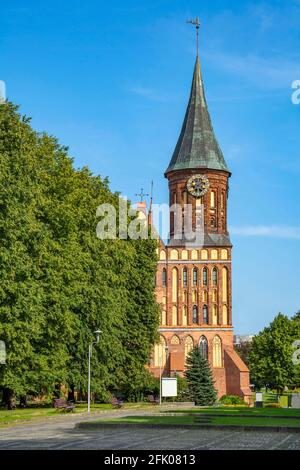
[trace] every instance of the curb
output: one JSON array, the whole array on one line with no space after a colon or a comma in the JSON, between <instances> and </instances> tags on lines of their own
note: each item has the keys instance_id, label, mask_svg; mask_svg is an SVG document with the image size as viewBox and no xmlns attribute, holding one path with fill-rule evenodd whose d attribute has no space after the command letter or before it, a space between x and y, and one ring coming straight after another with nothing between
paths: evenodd
<instances>
[{"instance_id":1,"label":"curb","mask_svg":"<svg viewBox=\"0 0 300 470\"><path fill-rule=\"evenodd\" d=\"M300 433L300 427L276 426L255 426L227 425L185 424L154 424L132 423L94 423L83 422L79 423L76 423L75 428L80 429L85 429L89 430L98 429L129 429L127 428L136 429L155 429L159 428L164 429L202 429L225 430L248 431L254 431L285 432L289 432Z\"/></svg>"}]
</instances>

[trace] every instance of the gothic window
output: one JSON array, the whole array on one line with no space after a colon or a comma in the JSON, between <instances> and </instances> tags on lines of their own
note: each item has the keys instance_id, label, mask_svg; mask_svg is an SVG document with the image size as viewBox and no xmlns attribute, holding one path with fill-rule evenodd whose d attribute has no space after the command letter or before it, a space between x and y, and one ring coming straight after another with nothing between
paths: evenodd
<instances>
[{"instance_id":1,"label":"gothic window","mask_svg":"<svg viewBox=\"0 0 300 470\"><path fill-rule=\"evenodd\" d=\"M213 367L222 367L222 345L221 340L219 336L215 336L213 340Z\"/></svg>"},{"instance_id":2,"label":"gothic window","mask_svg":"<svg viewBox=\"0 0 300 470\"><path fill-rule=\"evenodd\" d=\"M213 305L213 310L212 308L213 312L211 313L213 313L212 317L213 317L212 319L213 325L217 325L218 321L218 309L217 305Z\"/></svg>"},{"instance_id":3,"label":"gothic window","mask_svg":"<svg viewBox=\"0 0 300 470\"><path fill-rule=\"evenodd\" d=\"M172 300L173 302L177 302L178 288L178 272L177 268L173 268L172 273Z\"/></svg>"},{"instance_id":4,"label":"gothic window","mask_svg":"<svg viewBox=\"0 0 300 470\"><path fill-rule=\"evenodd\" d=\"M162 283L163 287L166 287L167 283L167 272L165 268L164 268L162 272Z\"/></svg>"},{"instance_id":5,"label":"gothic window","mask_svg":"<svg viewBox=\"0 0 300 470\"><path fill-rule=\"evenodd\" d=\"M215 208L216 204L216 191L211 191L210 196L210 206L211 208Z\"/></svg>"},{"instance_id":6,"label":"gothic window","mask_svg":"<svg viewBox=\"0 0 300 470\"><path fill-rule=\"evenodd\" d=\"M174 249L172 251L171 249L170 255L170 259L173 260L178 260L178 251Z\"/></svg>"},{"instance_id":7,"label":"gothic window","mask_svg":"<svg viewBox=\"0 0 300 470\"><path fill-rule=\"evenodd\" d=\"M228 300L228 270L225 266L222 270L222 298L223 302L227 302Z\"/></svg>"},{"instance_id":8,"label":"gothic window","mask_svg":"<svg viewBox=\"0 0 300 470\"><path fill-rule=\"evenodd\" d=\"M217 260L218 258L218 251L216 250L211 250L211 259L213 260Z\"/></svg>"},{"instance_id":9,"label":"gothic window","mask_svg":"<svg viewBox=\"0 0 300 470\"><path fill-rule=\"evenodd\" d=\"M166 252L163 250L161 250L160 253L160 260L166 260Z\"/></svg>"},{"instance_id":10,"label":"gothic window","mask_svg":"<svg viewBox=\"0 0 300 470\"><path fill-rule=\"evenodd\" d=\"M191 336L187 336L185 340L185 359L187 356L193 348L194 347L194 343L192 338Z\"/></svg>"},{"instance_id":11,"label":"gothic window","mask_svg":"<svg viewBox=\"0 0 300 470\"><path fill-rule=\"evenodd\" d=\"M198 270L197 268L193 268L193 286L197 286L198 282Z\"/></svg>"},{"instance_id":12,"label":"gothic window","mask_svg":"<svg viewBox=\"0 0 300 470\"><path fill-rule=\"evenodd\" d=\"M174 306L172 308L172 324L173 326L177 326L178 322L177 308L178 307Z\"/></svg>"},{"instance_id":13,"label":"gothic window","mask_svg":"<svg viewBox=\"0 0 300 470\"><path fill-rule=\"evenodd\" d=\"M187 326L188 321L187 316L187 307L185 304L182 308L182 324L183 326Z\"/></svg>"},{"instance_id":14,"label":"gothic window","mask_svg":"<svg viewBox=\"0 0 300 470\"><path fill-rule=\"evenodd\" d=\"M206 303L207 303L208 299L208 294L206 290L204 290L202 296L203 302Z\"/></svg>"},{"instance_id":15,"label":"gothic window","mask_svg":"<svg viewBox=\"0 0 300 470\"><path fill-rule=\"evenodd\" d=\"M214 286L217 286L218 282L218 272L217 268L213 268L212 275L212 281Z\"/></svg>"},{"instance_id":16,"label":"gothic window","mask_svg":"<svg viewBox=\"0 0 300 470\"><path fill-rule=\"evenodd\" d=\"M191 255L191 259L193 260L197 260L198 258L198 251L196 250L192 250Z\"/></svg>"},{"instance_id":17,"label":"gothic window","mask_svg":"<svg viewBox=\"0 0 300 470\"><path fill-rule=\"evenodd\" d=\"M157 367L165 367L166 363L166 350L167 344L165 339L161 334L160 336L159 343L156 344L154 350L154 366Z\"/></svg>"},{"instance_id":18,"label":"gothic window","mask_svg":"<svg viewBox=\"0 0 300 470\"><path fill-rule=\"evenodd\" d=\"M207 305L204 305L203 308L203 323L208 324L208 309Z\"/></svg>"},{"instance_id":19,"label":"gothic window","mask_svg":"<svg viewBox=\"0 0 300 470\"><path fill-rule=\"evenodd\" d=\"M176 335L174 335L171 339L171 345L178 345L180 344L180 340L178 336Z\"/></svg>"},{"instance_id":20,"label":"gothic window","mask_svg":"<svg viewBox=\"0 0 300 470\"><path fill-rule=\"evenodd\" d=\"M201 253L201 259L203 260L207 260L208 258L208 251L206 250L202 250Z\"/></svg>"},{"instance_id":21,"label":"gothic window","mask_svg":"<svg viewBox=\"0 0 300 470\"><path fill-rule=\"evenodd\" d=\"M207 340L205 336L201 336L199 343L200 352L205 359L208 359L208 344Z\"/></svg>"},{"instance_id":22,"label":"gothic window","mask_svg":"<svg viewBox=\"0 0 300 470\"><path fill-rule=\"evenodd\" d=\"M188 260L188 251L186 250L182 250L182 255L181 253L182 260Z\"/></svg>"},{"instance_id":23,"label":"gothic window","mask_svg":"<svg viewBox=\"0 0 300 470\"><path fill-rule=\"evenodd\" d=\"M187 268L183 268L183 287L187 287L188 279L188 272Z\"/></svg>"},{"instance_id":24,"label":"gothic window","mask_svg":"<svg viewBox=\"0 0 300 470\"><path fill-rule=\"evenodd\" d=\"M223 260L227 260L228 258L228 251L226 249L222 249L221 252L221 259Z\"/></svg>"},{"instance_id":25,"label":"gothic window","mask_svg":"<svg viewBox=\"0 0 300 470\"><path fill-rule=\"evenodd\" d=\"M198 308L195 304L193 307L193 323L196 324L198 323Z\"/></svg>"},{"instance_id":26,"label":"gothic window","mask_svg":"<svg viewBox=\"0 0 300 470\"><path fill-rule=\"evenodd\" d=\"M206 267L203 270L203 285L207 286L208 282L208 271Z\"/></svg>"}]
</instances>

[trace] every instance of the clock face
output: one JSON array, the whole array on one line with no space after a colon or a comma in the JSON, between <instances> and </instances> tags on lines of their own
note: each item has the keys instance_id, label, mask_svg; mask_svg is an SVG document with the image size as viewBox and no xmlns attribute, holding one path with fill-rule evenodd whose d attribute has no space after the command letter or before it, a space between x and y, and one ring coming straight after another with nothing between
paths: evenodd
<instances>
[{"instance_id":1,"label":"clock face","mask_svg":"<svg viewBox=\"0 0 300 470\"><path fill-rule=\"evenodd\" d=\"M187 189L190 194L195 197L198 198L202 197L208 190L210 184L208 178L204 175L200 174L196 174L189 178L188 182L187 183Z\"/></svg>"}]
</instances>

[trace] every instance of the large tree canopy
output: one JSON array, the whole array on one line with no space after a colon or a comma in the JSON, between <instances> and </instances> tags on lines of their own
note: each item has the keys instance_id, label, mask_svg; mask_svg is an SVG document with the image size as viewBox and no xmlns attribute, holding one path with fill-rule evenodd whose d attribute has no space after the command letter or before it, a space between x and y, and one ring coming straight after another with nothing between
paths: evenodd
<instances>
[{"instance_id":1,"label":"large tree canopy","mask_svg":"<svg viewBox=\"0 0 300 470\"><path fill-rule=\"evenodd\" d=\"M252 347L249 356L249 365L254 382L258 387L265 386L276 389L280 392L286 387L292 387L299 385L299 366L293 362L293 354L295 350L293 346L294 341L300 339L300 324L297 315L292 319L280 313L279 313L272 322L257 335L253 338Z\"/></svg>"},{"instance_id":2,"label":"large tree canopy","mask_svg":"<svg viewBox=\"0 0 300 470\"><path fill-rule=\"evenodd\" d=\"M111 203L118 211L118 194L110 192L107 179L92 175L87 168L75 169L66 147L60 145L55 137L35 132L30 125L30 120L18 113L18 108L10 103L0 105L0 339L5 341L7 352L7 365L0 365L0 387L9 395L18 395L48 393L63 384L82 391L86 391L87 357L88 344L93 340L93 330L102 329L101 339L93 353L93 388L103 400L113 388L123 388L126 394L136 389L146 375L145 369L156 335L158 324L158 308L155 301L153 280L156 272L156 242L152 240L101 240L96 237L96 208L103 203Z\"/></svg>"}]
</instances>

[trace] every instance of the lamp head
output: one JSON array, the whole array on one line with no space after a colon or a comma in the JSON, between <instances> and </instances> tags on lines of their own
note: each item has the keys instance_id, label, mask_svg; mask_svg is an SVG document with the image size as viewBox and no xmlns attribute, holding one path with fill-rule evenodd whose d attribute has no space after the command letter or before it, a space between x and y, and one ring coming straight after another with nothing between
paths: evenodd
<instances>
[{"instance_id":1,"label":"lamp head","mask_svg":"<svg viewBox=\"0 0 300 470\"><path fill-rule=\"evenodd\" d=\"M97 330L94 332L96 336L96 342L98 343L100 338L100 334L103 332L101 330Z\"/></svg>"}]
</instances>

